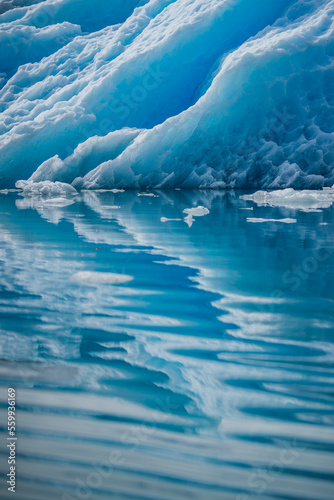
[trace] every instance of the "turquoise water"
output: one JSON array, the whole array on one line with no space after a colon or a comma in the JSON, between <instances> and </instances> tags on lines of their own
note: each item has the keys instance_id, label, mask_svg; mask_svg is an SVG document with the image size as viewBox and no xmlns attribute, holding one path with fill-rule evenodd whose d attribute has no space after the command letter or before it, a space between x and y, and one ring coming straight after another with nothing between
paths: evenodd
<instances>
[{"instance_id":1,"label":"turquoise water","mask_svg":"<svg viewBox=\"0 0 334 500\"><path fill-rule=\"evenodd\" d=\"M71 206L59 207L13 194L0 195L0 260L1 406L2 444L6 439L7 387L17 390L17 498L21 500L86 499L163 500L204 499L240 500L259 499L331 500L334 496L334 388L334 208L310 213L283 208L258 207L239 199L240 193L192 192L174 191L139 197L136 192L110 193L83 192ZM132 275L133 280L119 285L77 282L72 276L84 271ZM185 223L183 209L204 206L210 212ZM247 218L296 219L295 223L270 222L252 223ZM1 446L1 472L7 473L7 451ZM1 498L12 498L2 478ZM161 217L178 220L161 221Z\"/></svg>"}]
</instances>

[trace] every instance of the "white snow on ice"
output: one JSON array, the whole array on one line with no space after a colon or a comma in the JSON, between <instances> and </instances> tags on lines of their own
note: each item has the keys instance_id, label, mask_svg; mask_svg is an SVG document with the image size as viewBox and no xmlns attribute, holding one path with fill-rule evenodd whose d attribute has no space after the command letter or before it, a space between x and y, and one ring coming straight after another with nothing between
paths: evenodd
<instances>
[{"instance_id":1,"label":"white snow on ice","mask_svg":"<svg viewBox=\"0 0 334 500\"><path fill-rule=\"evenodd\" d=\"M28 5L29 0L6 0L0 9L0 136L0 188L13 187L18 179L67 183L78 189L109 189L200 188L317 189L334 184L334 73L334 0L126 0L102 0L97 4L87 0L52 0Z\"/></svg>"},{"instance_id":2,"label":"white snow on ice","mask_svg":"<svg viewBox=\"0 0 334 500\"><path fill-rule=\"evenodd\" d=\"M276 219L255 218L254 218L247 218L247 222L254 223L260 223L273 222L288 223L286 224L296 223L297 221L297 220L292 218Z\"/></svg>"},{"instance_id":3,"label":"white snow on ice","mask_svg":"<svg viewBox=\"0 0 334 500\"><path fill-rule=\"evenodd\" d=\"M330 207L334 202L334 186L331 188L320 190L307 190L297 191L291 188L269 192L265 191L257 191L256 193L249 195L244 195L240 196L241 199L254 202L259 206L284 207L286 208L307 211L319 211L319 209L325 209Z\"/></svg>"}]
</instances>

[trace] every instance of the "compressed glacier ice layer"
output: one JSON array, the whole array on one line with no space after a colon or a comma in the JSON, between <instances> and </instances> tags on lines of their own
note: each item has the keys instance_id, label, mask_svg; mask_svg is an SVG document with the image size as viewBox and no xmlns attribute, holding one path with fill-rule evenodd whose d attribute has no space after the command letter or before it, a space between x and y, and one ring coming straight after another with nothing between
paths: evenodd
<instances>
[{"instance_id":1,"label":"compressed glacier ice layer","mask_svg":"<svg viewBox=\"0 0 334 500\"><path fill-rule=\"evenodd\" d=\"M334 185L334 0L210 0L123 0L92 2L85 0L62 0L34 1L7 0L0 11L0 137L0 188L13 187L17 180L48 181L71 184L77 189L105 189L196 188L317 189Z\"/></svg>"},{"instance_id":2,"label":"compressed glacier ice layer","mask_svg":"<svg viewBox=\"0 0 334 500\"><path fill-rule=\"evenodd\" d=\"M326 188L322 190L308 190L296 191L292 188L288 188L283 190L278 190L269 192L260 190L253 194L240 196L241 199L253 202L260 206L282 207L292 209L308 211L317 211L321 209L329 208L334 202L334 184L331 188Z\"/></svg>"}]
</instances>

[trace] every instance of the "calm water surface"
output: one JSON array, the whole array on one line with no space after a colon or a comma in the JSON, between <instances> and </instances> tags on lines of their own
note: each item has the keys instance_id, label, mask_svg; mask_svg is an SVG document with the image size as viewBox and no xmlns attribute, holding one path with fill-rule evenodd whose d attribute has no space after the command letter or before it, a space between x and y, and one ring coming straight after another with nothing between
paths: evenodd
<instances>
[{"instance_id":1,"label":"calm water surface","mask_svg":"<svg viewBox=\"0 0 334 500\"><path fill-rule=\"evenodd\" d=\"M12 386L17 389L17 500L86 500L90 499L159 500L275 500L332 500L334 496L334 252L334 208L310 213L288 209L259 207L239 199L240 193L190 192L176 191L141 197L136 193L82 192L71 205L60 207L11 193L0 196L0 275L1 473L8 473L6 442L7 387ZM75 282L70 277L81 271L132 275L133 280L120 285ZM182 210L202 206L208 209L208 214L186 219ZM279 219L292 217L297 223L268 222L251 223L247 217ZM2 477L1 498L13 498Z\"/></svg>"}]
</instances>

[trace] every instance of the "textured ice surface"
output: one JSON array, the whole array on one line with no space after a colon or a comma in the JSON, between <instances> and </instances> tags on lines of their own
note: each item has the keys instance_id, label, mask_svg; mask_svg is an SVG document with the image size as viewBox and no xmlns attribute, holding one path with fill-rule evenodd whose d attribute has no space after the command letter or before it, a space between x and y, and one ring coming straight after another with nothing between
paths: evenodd
<instances>
[{"instance_id":1,"label":"textured ice surface","mask_svg":"<svg viewBox=\"0 0 334 500\"><path fill-rule=\"evenodd\" d=\"M0 5L0 187L12 187L18 179L61 181L82 189L232 187L313 189L332 185L334 181L334 42L333 29L334 0L142 0L103 0L97 3L86 0L62 0L34 1L7 0Z\"/></svg>"},{"instance_id":2,"label":"textured ice surface","mask_svg":"<svg viewBox=\"0 0 334 500\"><path fill-rule=\"evenodd\" d=\"M291 188L271 192L263 191L259 191L251 195L243 195L239 197L245 200L252 201L260 206L284 207L294 209L298 209L306 211L317 211L320 209L329 208L334 202L334 186L331 188L326 188L320 191L310 190L296 191Z\"/></svg>"},{"instance_id":3,"label":"textured ice surface","mask_svg":"<svg viewBox=\"0 0 334 500\"><path fill-rule=\"evenodd\" d=\"M66 207L75 203L73 200L63 197L49 198L33 196L29 196L19 200L16 200L16 206L20 209L36 209L37 211L46 209L61 208ZM57 222L58 224L58 217Z\"/></svg>"},{"instance_id":4,"label":"textured ice surface","mask_svg":"<svg viewBox=\"0 0 334 500\"><path fill-rule=\"evenodd\" d=\"M192 208L188 209L184 209L184 211L183 212L194 217L204 216L205 215L209 214L209 210L206 207L200 206Z\"/></svg>"},{"instance_id":5,"label":"textured ice surface","mask_svg":"<svg viewBox=\"0 0 334 500\"><path fill-rule=\"evenodd\" d=\"M165 222L178 221L182 221L182 219L178 218L170 218L162 217L161 216L160 221L164 223Z\"/></svg>"}]
</instances>

